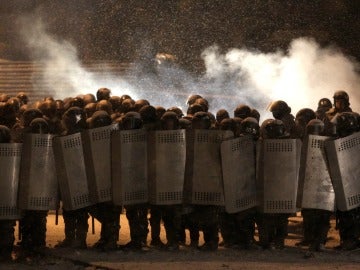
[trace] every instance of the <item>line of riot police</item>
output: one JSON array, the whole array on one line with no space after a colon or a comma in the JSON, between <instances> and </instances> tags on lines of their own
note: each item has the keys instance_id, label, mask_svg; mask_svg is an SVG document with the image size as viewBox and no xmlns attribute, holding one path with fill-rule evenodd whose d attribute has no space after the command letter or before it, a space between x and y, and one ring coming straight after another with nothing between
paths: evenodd
<instances>
[{"instance_id":1,"label":"line of riot police","mask_svg":"<svg viewBox=\"0 0 360 270\"><path fill-rule=\"evenodd\" d=\"M309 245L310 250L321 251L324 247L332 213L336 213L342 248L353 249L359 247L360 219L359 150L360 146L359 115L351 112L348 94L341 90L334 94L334 107L329 99L322 99L316 112L306 107L292 117L290 108L283 100L273 102L269 108L275 118L266 120L259 126L260 114L243 103L236 108L232 119L224 108L214 115L210 113L207 100L198 95L191 95L187 102L188 108L185 116L179 107L166 108L151 106L147 100L133 100L129 95L113 96L108 88L100 88L95 96L91 94L60 100L49 97L30 106L25 93L19 93L17 97L0 96L0 156L2 195L0 199L0 230L4 236L0 244L2 258L9 259L12 253L15 220L20 220L21 238L20 246L27 253L46 246L46 217L49 210L58 210L61 200L65 227L65 238L56 247L86 248L89 214L101 223L100 239L93 247L106 251L118 249L121 209L125 208L130 230L131 241L121 248L139 250L145 245L148 233L148 214L150 213L151 245L168 250L177 250L185 241L185 228L190 231L190 245L204 250L216 250L219 245L219 230L223 238L222 244L227 247L245 248L284 249L287 233L288 217L301 209L303 218L304 238L298 245ZM160 220L164 222L167 244L160 240ZM205 244L199 247L199 231L203 232ZM256 225L259 233L259 242L254 239Z\"/></svg>"}]
</instances>

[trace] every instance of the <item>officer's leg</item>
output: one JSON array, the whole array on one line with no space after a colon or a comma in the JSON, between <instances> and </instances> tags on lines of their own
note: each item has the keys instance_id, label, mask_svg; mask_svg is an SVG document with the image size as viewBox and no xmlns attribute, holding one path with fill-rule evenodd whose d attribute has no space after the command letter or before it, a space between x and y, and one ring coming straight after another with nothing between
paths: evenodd
<instances>
[{"instance_id":1,"label":"officer's leg","mask_svg":"<svg viewBox=\"0 0 360 270\"><path fill-rule=\"evenodd\" d=\"M330 217L331 213L329 211L321 210L314 210L313 215L315 216L313 217L314 223L314 237L309 249L315 251L323 251L326 242L328 231L330 227Z\"/></svg>"},{"instance_id":2,"label":"officer's leg","mask_svg":"<svg viewBox=\"0 0 360 270\"><path fill-rule=\"evenodd\" d=\"M287 214L278 214L276 218L276 233L274 241L275 243L275 247L279 249L283 249L285 246L285 239L288 234L288 219L289 215Z\"/></svg>"},{"instance_id":3,"label":"officer's leg","mask_svg":"<svg viewBox=\"0 0 360 270\"><path fill-rule=\"evenodd\" d=\"M129 224L131 241L125 245L125 248L134 249L141 249L142 245L141 243L143 238L142 233L139 216L139 206L135 205L131 205L133 206L127 206L126 209L126 216L128 220Z\"/></svg>"},{"instance_id":4,"label":"officer's leg","mask_svg":"<svg viewBox=\"0 0 360 270\"><path fill-rule=\"evenodd\" d=\"M163 209L163 215L162 213L165 228L167 241L166 248L169 250L175 250L179 249L179 243L177 233L177 229L178 231L176 224L177 220L176 219L176 207L174 206L164 206Z\"/></svg>"},{"instance_id":5,"label":"officer's leg","mask_svg":"<svg viewBox=\"0 0 360 270\"><path fill-rule=\"evenodd\" d=\"M301 213L303 220L303 238L301 242L300 242L296 244L299 245L304 246L309 245L312 240L313 235L312 228L313 224L312 221L311 210L309 209L303 209L301 212Z\"/></svg>"},{"instance_id":6,"label":"officer's leg","mask_svg":"<svg viewBox=\"0 0 360 270\"><path fill-rule=\"evenodd\" d=\"M70 247L73 243L75 239L76 224L76 220L75 211L70 211L63 209L64 228L65 234L65 239L55 246L56 247Z\"/></svg>"},{"instance_id":7,"label":"officer's leg","mask_svg":"<svg viewBox=\"0 0 360 270\"><path fill-rule=\"evenodd\" d=\"M356 226L357 226L356 221L356 209L352 209L354 210L346 211L338 211L338 215L339 223L338 225L340 234L341 246L343 249L348 250L352 250L357 248L358 247L359 241L356 236L357 229Z\"/></svg>"},{"instance_id":8,"label":"officer's leg","mask_svg":"<svg viewBox=\"0 0 360 270\"><path fill-rule=\"evenodd\" d=\"M198 211L202 211L200 213L200 221L201 227L203 231L205 244L201 247L199 247L203 250L216 250L218 247L218 240L219 242L218 231L219 227L218 222L218 208L215 206L204 206L202 207L198 207Z\"/></svg>"},{"instance_id":9,"label":"officer's leg","mask_svg":"<svg viewBox=\"0 0 360 270\"><path fill-rule=\"evenodd\" d=\"M121 209L118 207L112 204L108 204L105 208L107 209L105 218L104 223L104 236L105 242L103 246L103 250L113 250L117 248L117 242L119 237L120 223L120 215Z\"/></svg>"},{"instance_id":10,"label":"officer's leg","mask_svg":"<svg viewBox=\"0 0 360 270\"><path fill-rule=\"evenodd\" d=\"M161 219L161 210L159 206L153 205L152 205L150 209L150 220L149 218L151 230L151 241L150 245L155 246L162 246L163 244L160 239Z\"/></svg>"},{"instance_id":11,"label":"officer's leg","mask_svg":"<svg viewBox=\"0 0 360 270\"><path fill-rule=\"evenodd\" d=\"M236 219L237 229L239 233L239 244L240 244L242 248L248 249L252 247L253 247L254 235L254 215L253 210L250 209L236 214Z\"/></svg>"},{"instance_id":12,"label":"officer's leg","mask_svg":"<svg viewBox=\"0 0 360 270\"><path fill-rule=\"evenodd\" d=\"M37 248L45 247L46 245L46 231L47 215L47 211L33 211L34 221L34 222L32 226L32 235L33 243L34 247L39 247Z\"/></svg>"},{"instance_id":13,"label":"officer's leg","mask_svg":"<svg viewBox=\"0 0 360 270\"><path fill-rule=\"evenodd\" d=\"M238 229L236 225L236 215L227 213L223 211L219 214L220 220L219 224L220 226L220 231L224 242L224 246L227 247L232 247L238 244L239 240Z\"/></svg>"},{"instance_id":14,"label":"officer's leg","mask_svg":"<svg viewBox=\"0 0 360 270\"><path fill-rule=\"evenodd\" d=\"M0 220L0 236L1 234L0 241L0 261L7 261L12 259L11 255L15 238L14 235L14 231L15 221L11 220Z\"/></svg>"},{"instance_id":15,"label":"officer's leg","mask_svg":"<svg viewBox=\"0 0 360 270\"><path fill-rule=\"evenodd\" d=\"M87 247L86 243L86 239L89 225L88 224L88 219L89 217L88 212L86 208L81 208L83 209L76 210L76 227L75 240L73 243L72 247L74 248L78 248L83 249Z\"/></svg>"},{"instance_id":16,"label":"officer's leg","mask_svg":"<svg viewBox=\"0 0 360 270\"><path fill-rule=\"evenodd\" d=\"M102 249L104 244L106 240L105 239L106 229L104 225L105 217L106 210L103 208L103 203L99 203L89 208L89 214L93 217L98 220L101 225L100 234L100 239L92 246L95 248L97 248Z\"/></svg>"},{"instance_id":17,"label":"officer's leg","mask_svg":"<svg viewBox=\"0 0 360 270\"><path fill-rule=\"evenodd\" d=\"M270 243L271 239L270 240L271 221L271 216L263 213L257 213L257 219L256 217L257 222L259 237L259 243L262 248L267 249L270 247Z\"/></svg>"}]
</instances>

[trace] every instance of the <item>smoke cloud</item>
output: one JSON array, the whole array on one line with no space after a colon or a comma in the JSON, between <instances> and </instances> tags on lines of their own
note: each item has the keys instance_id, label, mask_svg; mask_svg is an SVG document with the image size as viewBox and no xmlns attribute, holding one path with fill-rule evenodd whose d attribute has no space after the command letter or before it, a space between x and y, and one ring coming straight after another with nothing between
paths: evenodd
<instances>
[{"instance_id":1,"label":"smoke cloud","mask_svg":"<svg viewBox=\"0 0 360 270\"><path fill-rule=\"evenodd\" d=\"M336 90L346 90L350 96L350 103L355 111L360 111L360 94L358 88L360 84L359 69L359 64L334 48L322 48L311 38L299 38L292 41L287 52L263 53L246 49L232 49L222 55L219 48L215 45L206 49L201 55L207 69L203 76L195 77L189 74L174 64L170 65L160 65L154 70L146 71L141 63L136 64L124 74L118 75L110 74L105 65L102 74L96 74L86 69L78 58L76 48L67 41L60 40L49 34L40 19L26 18L21 21L22 28L21 35L29 48L33 59L44 64L44 72L40 78L34 78L34 86L46 83L49 95L59 98L89 93L94 93L101 87L106 87L112 90L113 95L129 94L133 99L148 99L153 105L167 107L177 106L186 109L186 99L191 94L201 94L210 101L210 111L214 113L221 108L227 109L231 114L238 104L246 104L260 111L263 120L272 116L265 110L271 101L280 99L286 101L295 115L299 109L307 107L316 110L318 99L325 97L331 99Z\"/></svg>"}]
</instances>

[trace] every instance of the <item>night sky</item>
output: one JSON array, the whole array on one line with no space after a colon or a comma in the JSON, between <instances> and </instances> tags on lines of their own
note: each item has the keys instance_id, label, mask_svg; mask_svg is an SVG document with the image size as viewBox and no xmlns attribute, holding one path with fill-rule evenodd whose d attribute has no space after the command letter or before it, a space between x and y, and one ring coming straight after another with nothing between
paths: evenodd
<instances>
[{"instance_id":1,"label":"night sky","mask_svg":"<svg viewBox=\"0 0 360 270\"><path fill-rule=\"evenodd\" d=\"M217 44L224 53L231 48L245 48L268 52L273 52L280 48L286 50L291 40L303 36L312 37L323 46L334 46L346 54L359 59L360 1L332 0L316 1L300 0L296 1L288 0L240 0L236 1L226 0L192 1L188 0L170 1L142 1L56 0L49 1L39 0L1 0L0 11L1 18L0 39L0 58L19 60L28 60L28 50L18 37L18 18L27 14L42 18L47 27L47 31L59 39L64 39L72 43L77 48L80 59L86 60L109 60L134 61L152 59L157 52L165 52L176 56L182 66L191 70L201 69L201 52L209 46Z\"/></svg>"}]
</instances>

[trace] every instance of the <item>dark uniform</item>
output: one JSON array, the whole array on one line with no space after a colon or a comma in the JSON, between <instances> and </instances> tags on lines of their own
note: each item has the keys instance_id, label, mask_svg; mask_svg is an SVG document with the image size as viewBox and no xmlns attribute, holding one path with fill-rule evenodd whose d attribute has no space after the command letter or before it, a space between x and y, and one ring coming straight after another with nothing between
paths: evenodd
<instances>
[{"instance_id":1,"label":"dark uniform","mask_svg":"<svg viewBox=\"0 0 360 270\"><path fill-rule=\"evenodd\" d=\"M88 217L89 217L87 208L82 208L75 210L69 210L63 209L63 217L65 225L65 238L63 241L56 245L56 247L67 247L78 248L83 249L87 247L86 243L86 239L88 230ZM82 109L78 107L71 107L65 112L63 116L62 121L65 131L63 134L64 136L74 134L80 132L86 128L85 115Z\"/></svg>"},{"instance_id":2,"label":"dark uniform","mask_svg":"<svg viewBox=\"0 0 360 270\"><path fill-rule=\"evenodd\" d=\"M321 98L318 103L318 105L317 109L315 113L316 113L316 118L322 120L320 121L325 121L326 117L327 119L326 112L332 108L332 104L330 100L327 98Z\"/></svg>"},{"instance_id":3,"label":"dark uniform","mask_svg":"<svg viewBox=\"0 0 360 270\"><path fill-rule=\"evenodd\" d=\"M360 207L358 207L347 211L343 211L337 210L336 214L337 218L337 228L339 229L340 239L340 248L346 250L352 250L360 247ZM359 131L358 114L350 112L343 112L338 114L333 118L332 122L336 127L336 132L338 137L341 138L346 137L354 133Z\"/></svg>"},{"instance_id":4,"label":"dark uniform","mask_svg":"<svg viewBox=\"0 0 360 270\"><path fill-rule=\"evenodd\" d=\"M14 220L1 219L0 222L0 261L6 260L10 260L12 259L11 254L13 250L13 246L15 238L14 235L14 228L16 224L16 221ZM0 125L0 143L10 143L11 141L10 129L4 125Z\"/></svg>"},{"instance_id":5,"label":"dark uniform","mask_svg":"<svg viewBox=\"0 0 360 270\"><path fill-rule=\"evenodd\" d=\"M125 249L136 250L140 250L145 243L148 232L148 228L147 211L148 213L147 205L143 204L138 204L134 205L125 205L126 212L126 216L128 220L130 229L130 235L131 241L127 243L124 247ZM126 130L141 129L143 125L140 114L136 112L127 112L122 119L120 123L120 130Z\"/></svg>"},{"instance_id":6,"label":"dark uniform","mask_svg":"<svg viewBox=\"0 0 360 270\"><path fill-rule=\"evenodd\" d=\"M220 212L220 228L221 232L224 242L224 246L227 247L241 248L248 249L254 247L255 219L256 208L252 208L236 213L230 214L224 211ZM247 117L240 123L238 127L234 119L225 119L221 122L220 127L223 130L232 130L236 137L250 135L256 141L259 136L259 126L258 122L255 118L251 117ZM251 111L249 110L245 109L245 111ZM237 107L240 108L241 106ZM254 164L255 166L255 159Z\"/></svg>"},{"instance_id":7,"label":"dark uniform","mask_svg":"<svg viewBox=\"0 0 360 270\"><path fill-rule=\"evenodd\" d=\"M119 236L121 207L115 205L110 201L96 204L90 208L89 213L94 217L101 223L101 227L100 238L94 245L94 247L104 251L113 250L117 249L117 243ZM90 128L97 128L113 124L110 116L106 111L99 111L95 112L89 120Z\"/></svg>"},{"instance_id":8,"label":"dark uniform","mask_svg":"<svg viewBox=\"0 0 360 270\"><path fill-rule=\"evenodd\" d=\"M204 245L199 247L200 250L207 250L211 251L213 250L217 250L218 246L219 238L218 232L219 226L219 207L212 205L192 205L194 211L193 211L192 215L194 219L198 224L199 228L203 231L204 239ZM211 125L211 120L208 113L204 112L198 112L193 116L192 123L192 129L210 129Z\"/></svg>"},{"instance_id":9,"label":"dark uniform","mask_svg":"<svg viewBox=\"0 0 360 270\"><path fill-rule=\"evenodd\" d=\"M330 226L330 218L333 212L322 209L311 209L303 208L302 211L303 220L304 240L298 244L305 245L309 245L309 250L314 251L324 251L325 247L327 236ZM318 119L314 119L309 121L306 127L306 134L315 135L324 135L324 123Z\"/></svg>"},{"instance_id":10,"label":"dark uniform","mask_svg":"<svg viewBox=\"0 0 360 270\"><path fill-rule=\"evenodd\" d=\"M32 250L35 248L42 248L46 246L46 228L47 216L48 210L24 210L22 214L22 218L20 222L22 237L21 246L26 250ZM29 128L24 128L24 133L45 134L50 133L50 128L47 121L42 118L36 118L30 122Z\"/></svg>"},{"instance_id":11,"label":"dark uniform","mask_svg":"<svg viewBox=\"0 0 360 270\"><path fill-rule=\"evenodd\" d=\"M159 205L151 208L151 217L150 222L152 230L160 225L158 224L152 224L151 219L152 221L153 215L153 209L159 210L159 217L163 220L166 233L167 242L164 248L168 250L179 250L179 233L181 229L181 205ZM178 114L171 111L167 111L161 118L161 130L174 130L179 129L179 121ZM152 233L152 245L156 235Z\"/></svg>"},{"instance_id":12,"label":"dark uniform","mask_svg":"<svg viewBox=\"0 0 360 270\"><path fill-rule=\"evenodd\" d=\"M256 220L258 225L259 235L259 241L261 246L265 249L283 249L285 239L288 233L287 228L288 224L288 220L289 214L277 213L272 214L268 213L258 213ZM284 124L281 120L268 119L263 122L261 126L261 139L284 139L289 137L287 130Z\"/></svg>"}]
</instances>

